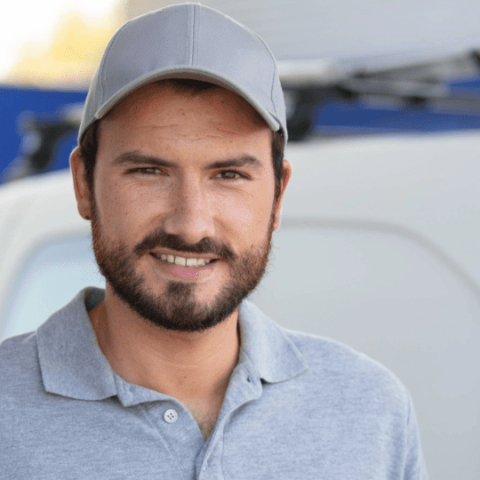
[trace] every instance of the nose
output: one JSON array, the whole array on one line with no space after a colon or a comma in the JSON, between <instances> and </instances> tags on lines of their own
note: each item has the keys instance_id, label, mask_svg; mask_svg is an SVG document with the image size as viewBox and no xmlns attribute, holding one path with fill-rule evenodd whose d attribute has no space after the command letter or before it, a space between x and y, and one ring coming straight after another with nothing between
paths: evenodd
<instances>
[{"instance_id":1,"label":"nose","mask_svg":"<svg viewBox=\"0 0 480 480\"><path fill-rule=\"evenodd\" d=\"M198 179L186 177L178 181L171 195L170 208L164 220L164 228L166 233L179 236L187 243L193 245L205 238L213 238L215 235L215 224L211 209L211 201L207 192Z\"/></svg>"}]
</instances>

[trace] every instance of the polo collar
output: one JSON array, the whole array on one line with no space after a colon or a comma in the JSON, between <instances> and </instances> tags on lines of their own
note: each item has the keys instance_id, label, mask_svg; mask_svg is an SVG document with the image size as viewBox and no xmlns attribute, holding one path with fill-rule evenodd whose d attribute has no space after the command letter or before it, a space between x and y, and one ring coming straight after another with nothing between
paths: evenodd
<instances>
[{"instance_id":1,"label":"polo collar","mask_svg":"<svg viewBox=\"0 0 480 480\"><path fill-rule=\"evenodd\" d=\"M89 287L79 292L71 302L51 316L37 331L37 340L39 360L44 386L47 392L81 400L103 400L116 395L124 406L169 398L163 394L126 382L115 373L100 348L87 312L103 300L106 291L97 288ZM284 330L264 314L251 302L244 300L240 306L239 315L241 338L239 365L244 367L260 382L260 378L269 383L283 382L300 374L309 368L303 356Z\"/></svg>"},{"instance_id":2,"label":"polo collar","mask_svg":"<svg viewBox=\"0 0 480 480\"><path fill-rule=\"evenodd\" d=\"M101 400L118 394L114 373L98 345L97 339L89 318L87 311L103 300L105 291L90 287L79 292L70 303L55 313L43 324L37 329L37 340L39 360L44 386L47 392L83 400Z\"/></svg>"}]
</instances>

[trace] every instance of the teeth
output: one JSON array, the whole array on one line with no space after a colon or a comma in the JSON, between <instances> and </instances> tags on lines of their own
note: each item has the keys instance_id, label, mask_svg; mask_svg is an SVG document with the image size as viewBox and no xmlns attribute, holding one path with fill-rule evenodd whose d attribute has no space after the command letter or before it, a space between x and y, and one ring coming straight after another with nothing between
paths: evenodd
<instances>
[{"instance_id":1,"label":"teeth","mask_svg":"<svg viewBox=\"0 0 480 480\"><path fill-rule=\"evenodd\" d=\"M161 260L165 261L169 263L180 265L182 266L195 267L203 266L209 264L212 260L201 258L197 259L193 258L187 258L189 259L183 257L163 254L160 256Z\"/></svg>"},{"instance_id":2,"label":"teeth","mask_svg":"<svg viewBox=\"0 0 480 480\"><path fill-rule=\"evenodd\" d=\"M182 257L176 256L175 259L175 264L185 266L186 264L186 259Z\"/></svg>"}]
</instances>

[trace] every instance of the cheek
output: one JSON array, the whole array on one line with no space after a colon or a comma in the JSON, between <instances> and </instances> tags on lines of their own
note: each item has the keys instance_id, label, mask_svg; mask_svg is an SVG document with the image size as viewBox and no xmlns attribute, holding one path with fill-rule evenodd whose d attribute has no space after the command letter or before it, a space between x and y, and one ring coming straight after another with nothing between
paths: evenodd
<instances>
[{"instance_id":1,"label":"cheek","mask_svg":"<svg viewBox=\"0 0 480 480\"><path fill-rule=\"evenodd\" d=\"M97 207L103 227L105 232L111 236L126 239L130 237L134 238L135 232L141 231L141 225L145 223L152 207L152 200L144 193L138 189L129 188L128 185L114 182L109 183L105 182L100 189L96 190Z\"/></svg>"},{"instance_id":2,"label":"cheek","mask_svg":"<svg viewBox=\"0 0 480 480\"><path fill-rule=\"evenodd\" d=\"M230 226L229 230L233 233L232 240L249 247L253 244L258 243L259 239L262 239L267 232L272 210L271 205L260 198L255 197L253 198L248 198L248 201L244 198L237 202L230 202L228 206L218 211L219 218L222 218L222 223Z\"/></svg>"},{"instance_id":3,"label":"cheek","mask_svg":"<svg viewBox=\"0 0 480 480\"><path fill-rule=\"evenodd\" d=\"M239 204L228 210L229 213L228 218L230 223L234 223L237 229L245 233L251 232L256 226L256 222L258 221L258 215L256 215L254 209L248 207L248 206Z\"/></svg>"},{"instance_id":4,"label":"cheek","mask_svg":"<svg viewBox=\"0 0 480 480\"><path fill-rule=\"evenodd\" d=\"M225 225L227 229L233 233L232 241L250 246L256 243L266 235L270 224L273 205L274 190L273 179L266 178L255 180L238 190L224 191L215 198L211 205L215 205L214 211L221 224ZM217 230L220 235L221 230Z\"/></svg>"}]
</instances>

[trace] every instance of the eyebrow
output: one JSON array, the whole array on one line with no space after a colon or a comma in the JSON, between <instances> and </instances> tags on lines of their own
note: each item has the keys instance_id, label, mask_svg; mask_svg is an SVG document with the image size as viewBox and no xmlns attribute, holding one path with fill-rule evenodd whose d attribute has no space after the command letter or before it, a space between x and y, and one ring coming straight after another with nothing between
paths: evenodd
<instances>
[{"instance_id":1,"label":"eyebrow","mask_svg":"<svg viewBox=\"0 0 480 480\"><path fill-rule=\"evenodd\" d=\"M143 165L147 164L175 169L179 168L177 164L166 160L159 157L141 154L140 152L136 151L126 152L120 155L113 160L113 165L123 165L127 164L134 165ZM210 170L224 168L249 166L258 169L264 169L263 164L254 156L246 154L234 158L230 158L213 162L205 166L205 170Z\"/></svg>"}]
</instances>

